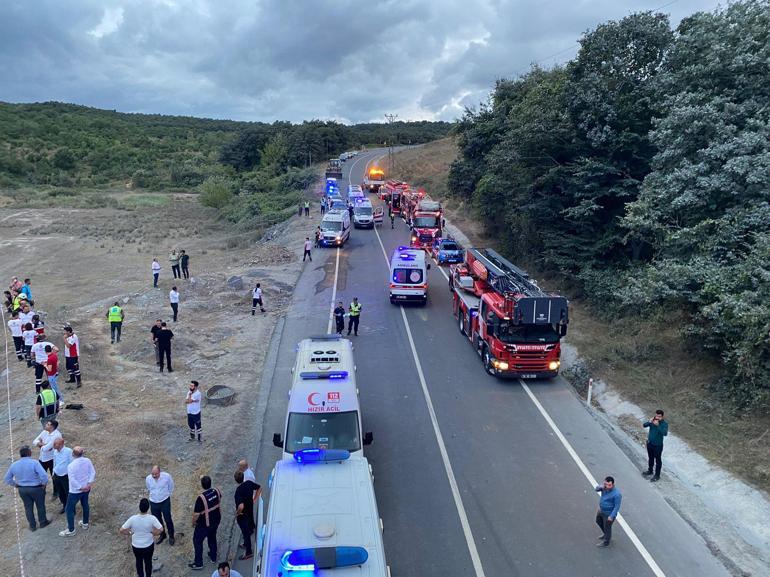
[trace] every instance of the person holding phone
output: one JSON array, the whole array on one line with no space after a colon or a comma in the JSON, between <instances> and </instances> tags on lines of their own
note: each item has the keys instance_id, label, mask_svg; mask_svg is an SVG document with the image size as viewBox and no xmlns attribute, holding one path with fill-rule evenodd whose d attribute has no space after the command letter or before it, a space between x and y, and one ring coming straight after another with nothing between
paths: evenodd
<instances>
[{"instance_id":1,"label":"person holding phone","mask_svg":"<svg viewBox=\"0 0 770 577\"><path fill-rule=\"evenodd\" d=\"M647 477L651 476L650 481L655 482L659 481L662 465L662 460L663 442L664 438L668 433L668 424L664 418L664 410L658 409L652 419L643 423L643 427L648 429L648 437L646 445L648 456L648 467L646 471L643 471L643 476Z\"/></svg>"}]
</instances>

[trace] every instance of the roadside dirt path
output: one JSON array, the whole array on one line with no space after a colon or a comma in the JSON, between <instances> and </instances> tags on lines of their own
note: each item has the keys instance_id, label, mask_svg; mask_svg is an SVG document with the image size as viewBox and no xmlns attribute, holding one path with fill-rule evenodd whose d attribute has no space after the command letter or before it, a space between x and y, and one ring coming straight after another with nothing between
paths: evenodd
<instances>
[{"instance_id":1,"label":"roadside dirt path","mask_svg":"<svg viewBox=\"0 0 770 577\"><path fill-rule=\"evenodd\" d=\"M137 508L138 500L145 495L143 480L155 463L172 474L177 486L171 503L177 531L177 544L156 546L156 557L164 575L186 575L192 556L190 517L201 474L208 474L223 494L222 542L231 523L234 463L257 441L252 417L261 379L262 365L274 324L287 305L301 266L302 242L317 224L317 214L308 219L295 217L279 228L269 242L260 241L257 234L234 234L193 198L176 197L168 207L132 210L96 209L1 210L0 215L0 283L9 284L11 276L31 277L36 306L46 321L48 338L62 349L61 326L69 321L81 339L82 389L63 390L66 402L83 403L83 410L62 410L60 428L68 446L82 445L96 466L97 478L91 498L91 528L67 539L57 536L67 523L48 493L47 509L53 525L31 534L27 529L22 506L8 486L0 487L0 575L19 575L14 503L18 504L21 517L22 554L27 575L132 575L134 570L129 538L117 536L117 529ZM8 410L0 411L0 429L4 438L2 467L4 472L21 444L30 443L41 429L34 417L34 373L10 356L12 448L8 443ZM184 402L189 379L199 380L204 391L214 384L224 384L236 390L235 403L226 407L203 405L204 444L188 443ZM168 320L174 333L172 354L175 373L158 373L149 331L156 317ZM106 309L117 299L126 312L122 343L110 345ZM167 259L169 250L175 247L189 253L192 279L173 281ZM262 283L267 313L251 317L251 290L256 282ZM181 294L179 321L171 324L168 292L175 283ZM158 290L153 289L149 263L156 255L163 266ZM0 356L0 371L5 371L5 359Z\"/></svg>"}]
</instances>

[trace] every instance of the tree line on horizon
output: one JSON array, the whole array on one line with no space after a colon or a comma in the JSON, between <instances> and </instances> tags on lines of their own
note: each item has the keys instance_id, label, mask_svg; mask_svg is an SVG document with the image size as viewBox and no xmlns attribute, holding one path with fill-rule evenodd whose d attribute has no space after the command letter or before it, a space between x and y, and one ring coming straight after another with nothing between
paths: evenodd
<instances>
[{"instance_id":1,"label":"tree line on horizon","mask_svg":"<svg viewBox=\"0 0 770 577\"><path fill-rule=\"evenodd\" d=\"M714 388L744 410L767 407L770 396L770 6L769 0L742 0L715 11L692 14L673 29L666 15L648 12L601 24L581 37L578 55L570 62L547 70L536 66L520 78L498 80L488 103L467 110L456 128L459 153L449 172L451 193L469 202L511 257L560 276L607 317L647 316L680 323L682 337L690 340L695 349L720 358L725 376Z\"/></svg>"}]
</instances>

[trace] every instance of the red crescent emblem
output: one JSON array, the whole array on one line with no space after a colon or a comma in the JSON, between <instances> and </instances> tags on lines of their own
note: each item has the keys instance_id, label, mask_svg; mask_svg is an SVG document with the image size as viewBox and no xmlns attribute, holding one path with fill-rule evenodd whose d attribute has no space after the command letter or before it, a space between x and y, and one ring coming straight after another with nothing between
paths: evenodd
<instances>
[{"instance_id":1,"label":"red crescent emblem","mask_svg":"<svg viewBox=\"0 0 770 577\"><path fill-rule=\"evenodd\" d=\"M313 392L308 395L308 396L307 400L309 405L316 406L319 404L313 400L314 396L316 396L320 394L317 392Z\"/></svg>"}]
</instances>

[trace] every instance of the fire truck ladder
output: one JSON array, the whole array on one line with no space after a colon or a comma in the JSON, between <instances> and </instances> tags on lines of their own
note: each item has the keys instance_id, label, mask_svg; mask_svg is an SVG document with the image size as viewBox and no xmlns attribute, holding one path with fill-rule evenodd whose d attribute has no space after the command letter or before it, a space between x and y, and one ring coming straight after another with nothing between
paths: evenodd
<instances>
[{"instance_id":1,"label":"fire truck ladder","mask_svg":"<svg viewBox=\"0 0 770 577\"><path fill-rule=\"evenodd\" d=\"M488 275L487 281L490 286L501 295L520 294L531 297L546 297L550 296L539 288L535 283L531 281L527 273L510 262L492 249L470 249L474 257L483 264L487 271Z\"/></svg>"}]
</instances>

